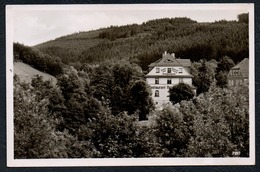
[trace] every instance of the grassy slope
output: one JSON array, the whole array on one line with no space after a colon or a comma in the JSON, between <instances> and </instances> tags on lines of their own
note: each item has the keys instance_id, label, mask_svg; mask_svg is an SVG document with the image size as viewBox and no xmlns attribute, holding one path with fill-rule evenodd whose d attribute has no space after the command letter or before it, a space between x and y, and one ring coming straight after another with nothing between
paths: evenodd
<instances>
[{"instance_id":1,"label":"grassy slope","mask_svg":"<svg viewBox=\"0 0 260 172\"><path fill-rule=\"evenodd\" d=\"M20 62L15 62L14 65L14 73L18 75L22 81L29 82L31 82L32 77L38 74L39 75L43 77L43 80L49 80L51 79L54 83L55 84L57 83L57 79L53 76L46 73L44 73L24 63Z\"/></svg>"}]
</instances>

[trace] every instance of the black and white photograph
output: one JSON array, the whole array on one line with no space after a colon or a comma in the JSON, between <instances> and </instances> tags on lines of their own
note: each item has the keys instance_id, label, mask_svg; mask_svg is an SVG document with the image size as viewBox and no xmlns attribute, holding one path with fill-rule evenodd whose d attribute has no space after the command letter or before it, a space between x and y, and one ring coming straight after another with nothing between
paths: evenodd
<instances>
[{"instance_id":1,"label":"black and white photograph","mask_svg":"<svg viewBox=\"0 0 260 172\"><path fill-rule=\"evenodd\" d=\"M254 4L241 3L239 4L151 4L63 5L6 5L6 31L7 119L7 166L12 167L73 166L146 166L221 165L255 165L255 138L254 37Z\"/></svg>"}]
</instances>

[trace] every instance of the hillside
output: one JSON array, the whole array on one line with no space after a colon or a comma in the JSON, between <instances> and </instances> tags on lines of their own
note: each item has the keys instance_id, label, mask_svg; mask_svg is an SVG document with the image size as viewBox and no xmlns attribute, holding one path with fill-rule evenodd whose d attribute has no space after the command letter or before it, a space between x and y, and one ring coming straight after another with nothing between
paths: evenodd
<instances>
[{"instance_id":1,"label":"hillside","mask_svg":"<svg viewBox=\"0 0 260 172\"><path fill-rule=\"evenodd\" d=\"M52 80L55 85L57 83L57 79L53 76L46 73L40 71L24 63L20 62L15 62L14 65L14 74L17 74L21 80L27 82L31 82L32 77L36 76L34 75L39 75L43 77L43 80Z\"/></svg>"},{"instance_id":2,"label":"hillside","mask_svg":"<svg viewBox=\"0 0 260 172\"><path fill-rule=\"evenodd\" d=\"M214 59L218 60L222 57L226 55L232 58L235 64L245 58L248 58L248 23L233 21L217 21L213 23L199 23L187 18L167 18L148 21L140 25L135 24L123 26L111 26L111 27L89 32L81 32L61 37L51 41L33 47L47 54L59 57L63 63L68 64L77 62L81 64L86 63L100 63L106 61L110 61L114 62L121 59L125 59L138 64L145 70L150 63L160 58L162 52L167 51L172 53L174 52L178 57L186 59L191 59L191 61L198 61L201 59Z\"/></svg>"},{"instance_id":3,"label":"hillside","mask_svg":"<svg viewBox=\"0 0 260 172\"><path fill-rule=\"evenodd\" d=\"M35 47L39 49L44 53L46 53L52 56L56 56L60 57L63 62L68 64L68 63L72 62L77 61L77 58L74 58L80 56L81 53L91 47L96 46L101 43L102 43L103 40L99 38L98 37L102 30L96 30L98 31L83 32L75 33L71 35L65 36L40 44L36 46Z\"/></svg>"},{"instance_id":4,"label":"hillside","mask_svg":"<svg viewBox=\"0 0 260 172\"><path fill-rule=\"evenodd\" d=\"M36 69L45 73L47 73L54 76L57 76L62 73L63 64L62 63L60 58L52 55L53 56L51 56L40 51L32 47L26 46L22 44L16 43L14 43L13 46L13 53L15 62L19 62L20 61L33 67Z\"/></svg>"}]
</instances>

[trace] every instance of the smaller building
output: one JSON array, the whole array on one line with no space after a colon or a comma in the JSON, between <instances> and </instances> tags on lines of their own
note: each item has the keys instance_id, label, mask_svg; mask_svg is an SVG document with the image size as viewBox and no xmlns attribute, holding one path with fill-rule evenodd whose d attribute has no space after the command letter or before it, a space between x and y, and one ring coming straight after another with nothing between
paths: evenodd
<instances>
[{"instance_id":1,"label":"smaller building","mask_svg":"<svg viewBox=\"0 0 260 172\"><path fill-rule=\"evenodd\" d=\"M229 72L227 77L228 81L228 85L231 86L236 86L246 84L248 84L249 70L249 59L247 58L245 58L238 64L232 68L231 69Z\"/></svg>"}]
</instances>

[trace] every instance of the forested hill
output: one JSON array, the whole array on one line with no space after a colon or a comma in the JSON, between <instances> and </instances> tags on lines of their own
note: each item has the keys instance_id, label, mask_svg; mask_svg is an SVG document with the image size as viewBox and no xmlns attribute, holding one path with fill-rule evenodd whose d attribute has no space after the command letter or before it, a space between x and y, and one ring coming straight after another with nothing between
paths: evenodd
<instances>
[{"instance_id":1,"label":"forested hill","mask_svg":"<svg viewBox=\"0 0 260 172\"><path fill-rule=\"evenodd\" d=\"M148 65L161 57L161 54L165 51L172 53L174 52L179 58L188 58L192 61L197 61L200 59L214 59L218 60L225 55L231 57L235 64L245 58L248 58L249 52L248 33L248 21L241 20L235 21L217 21L213 23L199 23L187 18L166 18L148 21L140 25L135 24L123 26L114 26L93 31L76 33L71 35L61 37L51 41L40 44L34 47L47 54L59 57L63 63L68 64L77 62L81 64L86 63L98 63L106 61L116 61L120 59L125 59L136 63L146 70Z\"/></svg>"}]
</instances>

